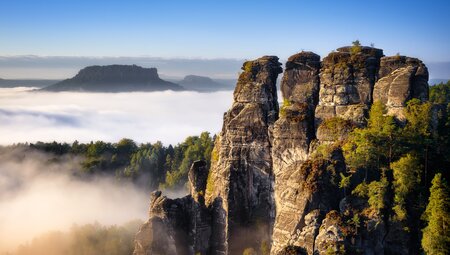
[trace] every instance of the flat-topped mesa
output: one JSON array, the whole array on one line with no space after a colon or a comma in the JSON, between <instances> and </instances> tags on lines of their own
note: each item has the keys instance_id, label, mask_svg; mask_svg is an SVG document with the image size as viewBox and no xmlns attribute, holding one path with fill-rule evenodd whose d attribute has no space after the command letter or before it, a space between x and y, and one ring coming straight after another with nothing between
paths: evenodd
<instances>
[{"instance_id":1,"label":"flat-topped mesa","mask_svg":"<svg viewBox=\"0 0 450 255\"><path fill-rule=\"evenodd\" d=\"M41 90L50 91L64 91L109 92L145 91L174 90L183 90L183 88L177 84L163 80L159 76L156 68L145 68L135 65L107 65L105 66L89 66L82 69L75 76L44 88Z\"/></svg>"},{"instance_id":2,"label":"flat-topped mesa","mask_svg":"<svg viewBox=\"0 0 450 255\"><path fill-rule=\"evenodd\" d=\"M320 78L320 82L319 103L316 109L315 115L316 119L316 128L325 119L334 117L338 117L349 120L359 125L363 125L370 105L372 102L372 93L379 67L379 61L383 54L383 50L370 47L360 46L341 47L335 52L333 52L323 59Z\"/></svg>"},{"instance_id":3,"label":"flat-topped mesa","mask_svg":"<svg viewBox=\"0 0 450 255\"><path fill-rule=\"evenodd\" d=\"M244 249L250 247L257 249L263 245L270 246L271 228L274 216L272 163L269 130L278 116L278 108L276 82L278 74L282 72L281 63L278 62L278 58L273 56L265 56L253 61L248 61L244 63L234 94L234 101L232 107L224 116L224 121L222 130L216 141L212 156L212 164L208 181L206 194L207 204L213 206L213 237L211 254L241 254Z\"/></svg>"},{"instance_id":4,"label":"flat-topped mesa","mask_svg":"<svg viewBox=\"0 0 450 255\"><path fill-rule=\"evenodd\" d=\"M376 83L374 88L373 95L374 101L380 101L386 105L389 114L394 116L401 120L405 118L403 111L407 101L413 98L416 98L422 101L428 100L428 69L419 59L402 56L396 55L398 56L383 57L380 62L379 79Z\"/></svg>"}]
</instances>

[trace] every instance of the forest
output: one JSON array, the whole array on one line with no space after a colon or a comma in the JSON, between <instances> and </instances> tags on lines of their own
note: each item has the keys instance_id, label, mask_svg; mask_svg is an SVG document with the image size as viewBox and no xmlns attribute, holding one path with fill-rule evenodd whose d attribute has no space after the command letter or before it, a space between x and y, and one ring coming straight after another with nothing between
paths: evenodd
<instances>
[{"instance_id":1,"label":"forest","mask_svg":"<svg viewBox=\"0 0 450 255\"><path fill-rule=\"evenodd\" d=\"M413 237L408 245L421 247L428 254L450 254L450 203L449 190L447 182L450 176L450 157L449 153L450 145L450 99L450 82L445 83L430 87L430 98L429 102L421 103L418 99L413 99L408 102L405 111L406 121L397 121L392 116L386 115L385 105L375 101L370 110L367 127L361 128L355 128L341 143L347 166L347 175L341 175L339 186L346 194L363 201L366 205L360 210L356 209L348 213L347 226L357 232L363 219L378 215L394 227L400 227Z\"/></svg>"},{"instance_id":2,"label":"forest","mask_svg":"<svg viewBox=\"0 0 450 255\"><path fill-rule=\"evenodd\" d=\"M72 160L80 163L79 167L75 167L70 174L78 178L88 178L106 176L114 176L117 181L133 182L140 187L147 190L164 189L182 189L187 181L187 174L192 163L197 160L205 160L209 165L214 139L208 132L204 132L199 136L186 137L185 141L174 146L170 145L166 146L159 141L154 143L137 144L131 139L124 138L116 143L98 141L87 143L80 143L76 141L71 144L54 142L42 142L17 144L0 148L0 155L13 152L18 160L23 159L31 152L40 152L51 156L51 161L56 162L66 160Z\"/></svg>"}]
</instances>

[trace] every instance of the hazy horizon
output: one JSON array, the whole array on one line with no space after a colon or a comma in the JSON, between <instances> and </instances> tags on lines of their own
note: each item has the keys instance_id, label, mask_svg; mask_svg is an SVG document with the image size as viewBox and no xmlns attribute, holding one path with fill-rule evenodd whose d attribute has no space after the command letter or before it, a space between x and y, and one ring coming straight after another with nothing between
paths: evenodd
<instances>
[{"instance_id":1,"label":"hazy horizon","mask_svg":"<svg viewBox=\"0 0 450 255\"><path fill-rule=\"evenodd\" d=\"M58 80L70 78L77 74L79 70L87 66L94 65L104 65L119 64L130 65L135 64L146 68L156 67L161 78L166 79L181 79L188 75L195 75L206 76L215 79L226 79L233 80L237 79L242 65L247 59L195 59L147 57L78 57L56 56L42 56L29 55L25 56L0 56L0 79L51 79ZM450 79L450 61L445 62L425 62L429 70L430 75L430 79ZM280 62L285 63L286 59L280 59Z\"/></svg>"}]
</instances>

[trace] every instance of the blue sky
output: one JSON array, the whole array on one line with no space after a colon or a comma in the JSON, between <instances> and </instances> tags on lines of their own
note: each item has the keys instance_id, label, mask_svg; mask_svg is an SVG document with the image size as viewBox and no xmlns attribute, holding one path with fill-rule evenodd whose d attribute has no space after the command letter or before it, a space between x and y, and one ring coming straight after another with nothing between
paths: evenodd
<instances>
[{"instance_id":1,"label":"blue sky","mask_svg":"<svg viewBox=\"0 0 450 255\"><path fill-rule=\"evenodd\" d=\"M59 0L25 1L21 0L7 1L1 0L0 5L0 56L13 55L70 56L148 56L170 58L178 57L189 58L229 58L248 59L267 54L272 54L285 58L303 49L314 51L323 56L332 50L358 39L364 44L374 43L376 47L384 48L386 56L398 53L417 57L430 62L450 61L450 1L316 1L182 1L143 1Z\"/></svg>"}]
</instances>

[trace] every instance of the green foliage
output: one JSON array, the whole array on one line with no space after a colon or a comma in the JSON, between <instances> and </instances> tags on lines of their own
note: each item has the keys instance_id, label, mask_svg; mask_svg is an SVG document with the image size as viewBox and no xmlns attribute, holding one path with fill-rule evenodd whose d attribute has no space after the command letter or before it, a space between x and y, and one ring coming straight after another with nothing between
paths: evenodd
<instances>
[{"instance_id":1,"label":"green foliage","mask_svg":"<svg viewBox=\"0 0 450 255\"><path fill-rule=\"evenodd\" d=\"M65 143L58 143L54 141L55 142L48 143L38 142L34 144L30 144L30 147L37 150L45 152L52 153L56 155L61 155L65 154L69 152L71 148L69 144Z\"/></svg>"},{"instance_id":2,"label":"green foliage","mask_svg":"<svg viewBox=\"0 0 450 255\"><path fill-rule=\"evenodd\" d=\"M283 103L281 107L280 108L279 113L281 117L285 117L286 115L286 108L292 105L292 104L289 100L285 98L284 100L283 98Z\"/></svg>"},{"instance_id":3,"label":"green foliage","mask_svg":"<svg viewBox=\"0 0 450 255\"><path fill-rule=\"evenodd\" d=\"M340 180L339 184L339 188L340 188L344 189L344 193L345 195L345 190L350 187L351 181L351 175L347 176L346 176L342 173L340 173L341 180Z\"/></svg>"},{"instance_id":4,"label":"green foliage","mask_svg":"<svg viewBox=\"0 0 450 255\"><path fill-rule=\"evenodd\" d=\"M244 68L245 72L252 72L252 70L253 66L251 61L248 61L244 63Z\"/></svg>"},{"instance_id":5,"label":"green foliage","mask_svg":"<svg viewBox=\"0 0 450 255\"><path fill-rule=\"evenodd\" d=\"M206 191L208 194L212 194L213 193L215 188L214 181L212 179L212 171L209 171L207 179Z\"/></svg>"},{"instance_id":6,"label":"green foliage","mask_svg":"<svg viewBox=\"0 0 450 255\"><path fill-rule=\"evenodd\" d=\"M263 255L269 255L270 253L269 241L265 240L263 241L262 242L260 248L260 254Z\"/></svg>"},{"instance_id":7,"label":"green foliage","mask_svg":"<svg viewBox=\"0 0 450 255\"><path fill-rule=\"evenodd\" d=\"M355 128L350 134L346 144L344 144L343 149L347 165L354 171L360 168L379 170L384 167L387 168L392 157L394 143L394 139L396 132L396 127L395 122L392 116L386 116L386 107L379 101L373 103L369 115L367 128Z\"/></svg>"},{"instance_id":8,"label":"green foliage","mask_svg":"<svg viewBox=\"0 0 450 255\"><path fill-rule=\"evenodd\" d=\"M429 95L429 99L431 103L438 104L449 104L450 102L450 81L447 81L447 83L441 83L430 87Z\"/></svg>"},{"instance_id":9,"label":"green foliage","mask_svg":"<svg viewBox=\"0 0 450 255\"><path fill-rule=\"evenodd\" d=\"M409 135L409 139L414 139L413 142L415 142L419 139L430 136L431 112L431 103L421 103L421 101L417 99L411 99L407 104L406 112L405 113L407 121L407 124L405 128L405 132Z\"/></svg>"},{"instance_id":10,"label":"green foliage","mask_svg":"<svg viewBox=\"0 0 450 255\"><path fill-rule=\"evenodd\" d=\"M344 245L340 244L338 244L337 247L331 246L328 247L325 252L326 255L342 255L346 254L345 248Z\"/></svg>"},{"instance_id":11,"label":"green foliage","mask_svg":"<svg viewBox=\"0 0 450 255\"><path fill-rule=\"evenodd\" d=\"M328 138L327 139L333 140L337 140L343 138L342 135L347 133L354 128L354 126L351 122L351 121L338 117L334 117L323 120L318 128L322 130L320 131L326 133Z\"/></svg>"},{"instance_id":12,"label":"green foliage","mask_svg":"<svg viewBox=\"0 0 450 255\"><path fill-rule=\"evenodd\" d=\"M427 255L441 255L450 254L450 195L448 186L441 174L436 174L432 181L432 185L430 189L430 194L429 201L424 214L423 217L427 223L427 225L423 230L422 246Z\"/></svg>"},{"instance_id":13,"label":"green foliage","mask_svg":"<svg viewBox=\"0 0 450 255\"><path fill-rule=\"evenodd\" d=\"M382 210L386 208L387 204L387 193L389 184L387 178L383 177L380 181L373 181L368 184L365 182L363 182L356 187L352 192L352 194L357 196L362 197L368 198L368 203L371 209L379 213Z\"/></svg>"},{"instance_id":14,"label":"green foliage","mask_svg":"<svg viewBox=\"0 0 450 255\"><path fill-rule=\"evenodd\" d=\"M213 140L210 136L208 132L204 132L198 137L189 137L180 145L183 149L182 150L182 156L179 161L172 163L177 167L168 170L165 181L164 186L167 188L178 188L183 186L187 181L187 175L190 168L193 162L199 160L205 160L209 167L211 158L211 153L214 145Z\"/></svg>"},{"instance_id":15,"label":"green foliage","mask_svg":"<svg viewBox=\"0 0 450 255\"><path fill-rule=\"evenodd\" d=\"M142 144L138 146L133 140L125 138L114 144L101 141L92 142L85 144L80 143L76 141L71 145L64 143L48 143L38 142L34 144L21 144L17 145L26 150L38 151L51 154L55 156L54 160L74 160L77 164L80 162L75 159L81 159L81 163L80 167L74 167L74 175L79 177L86 178L96 175L105 175L114 176L120 181L131 181L146 189L153 190L159 187L164 188L178 188L183 187L187 180L187 175L192 163L197 160L205 160L209 167L211 159L217 158L219 154L212 155L213 144L214 138L210 136L208 132L204 132L199 136L186 137L185 141L175 146L170 145L166 147L161 142ZM12 148L4 148L4 150L11 150Z\"/></svg>"},{"instance_id":16,"label":"green foliage","mask_svg":"<svg viewBox=\"0 0 450 255\"><path fill-rule=\"evenodd\" d=\"M258 255L258 254L254 248L247 248L243 251L242 255Z\"/></svg>"},{"instance_id":17,"label":"green foliage","mask_svg":"<svg viewBox=\"0 0 450 255\"><path fill-rule=\"evenodd\" d=\"M397 161L392 163L391 167L393 171L393 178L394 176L393 184L395 193L394 200L394 207L393 209L396 215L399 220L405 220L407 216L407 203L409 197L418 186L420 183L421 168L419 160L415 157L410 154L405 154L407 155L402 157Z\"/></svg>"},{"instance_id":18,"label":"green foliage","mask_svg":"<svg viewBox=\"0 0 450 255\"><path fill-rule=\"evenodd\" d=\"M352 46L350 50L350 53L353 55L355 55L361 52L362 50L361 44L359 40L356 40L352 42Z\"/></svg>"}]
</instances>

